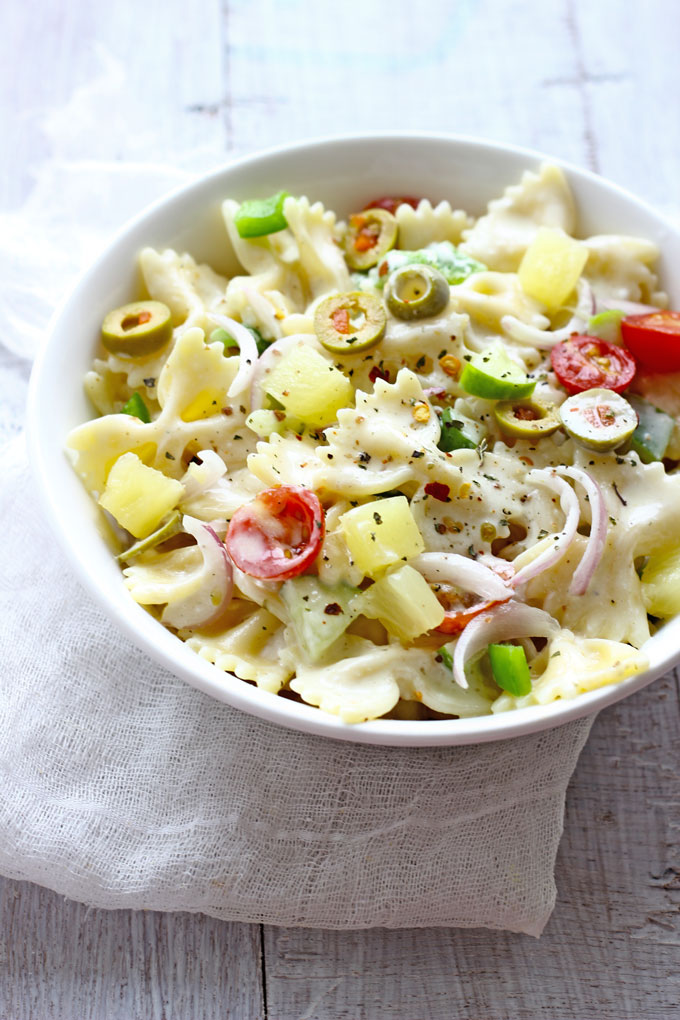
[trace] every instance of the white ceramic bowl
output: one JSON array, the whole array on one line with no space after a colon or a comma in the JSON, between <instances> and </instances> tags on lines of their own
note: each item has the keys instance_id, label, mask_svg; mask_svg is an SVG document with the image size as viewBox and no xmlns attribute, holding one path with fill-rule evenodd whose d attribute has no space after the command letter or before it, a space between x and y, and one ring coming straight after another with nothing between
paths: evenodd
<instances>
[{"instance_id":1,"label":"white ceramic bowl","mask_svg":"<svg viewBox=\"0 0 680 1020\"><path fill-rule=\"evenodd\" d=\"M120 570L96 527L96 509L64 456L64 441L71 428L93 416L83 393L82 380L94 354L102 318L107 310L134 298L137 288L136 254L144 245L178 248L228 274L236 270L220 215L220 200L269 194L281 188L318 199L344 216L378 194L421 194L435 202L444 198L475 215L483 211L487 202L547 157L533 151L461 137L401 134L333 138L281 148L233 162L163 199L129 222L83 277L56 314L34 368L29 395L28 431L31 460L51 525L81 581L125 634L144 651L200 690L264 719L311 733L360 742L411 746L462 744L501 739L551 727L595 711L644 687L680 659L680 619L670 623L645 646L652 666L646 673L574 699L497 715L459 720L421 722L382 720L351 726L317 709L260 690L202 660L133 601L123 585ZM675 307L680 306L680 273L671 276L671 266L680 264L680 232L659 214L623 190L590 173L555 160L565 170L577 201L580 235L605 232L634 234L654 241L661 247L661 277Z\"/></svg>"}]
</instances>

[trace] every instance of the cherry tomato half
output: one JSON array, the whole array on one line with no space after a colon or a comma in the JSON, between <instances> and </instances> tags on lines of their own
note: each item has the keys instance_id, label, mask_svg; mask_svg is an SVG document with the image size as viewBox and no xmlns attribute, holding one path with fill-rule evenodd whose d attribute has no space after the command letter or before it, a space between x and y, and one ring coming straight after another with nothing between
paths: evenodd
<instances>
[{"instance_id":1,"label":"cherry tomato half","mask_svg":"<svg viewBox=\"0 0 680 1020\"><path fill-rule=\"evenodd\" d=\"M394 215L399 205L403 204L407 204L416 209L421 199L410 196L384 196L368 203L363 209L366 210L373 208L379 208L387 211Z\"/></svg>"},{"instance_id":2,"label":"cherry tomato half","mask_svg":"<svg viewBox=\"0 0 680 1020\"><path fill-rule=\"evenodd\" d=\"M680 312L676 311L661 310L647 314L627 316L621 322L622 337L626 346L639 362L652 372L673 372L680 371Z\"/></svg>"},{"instance_id":3,"label":"cherry tomato half","mask_svg":"<svg viewBox=\"0 0 680 1020\"><path fill-rule=\"evenodd\" d=\"M551 353L552 367L561 385L572 395L589 389L604 388L620 393L630 385L636 372L636 364L634 358L625 350L596 337L575 335L554 346Z\"/></svg>"},{"instance_id":4,"label":"cherry tomato half","mask_svg":"<svg viewBox=\"0 0 680 1020\"><path fill-rule=\"evenodd\" d=\"M281 486L263 491L254 500L238 509L231 519L225 541L228 553L236 566L250 576L261 579L285 580L300 574L313 563L320 549L325 533L324 511L318 498L311 490L296 486Z\"/></svg>"}]
</instances>

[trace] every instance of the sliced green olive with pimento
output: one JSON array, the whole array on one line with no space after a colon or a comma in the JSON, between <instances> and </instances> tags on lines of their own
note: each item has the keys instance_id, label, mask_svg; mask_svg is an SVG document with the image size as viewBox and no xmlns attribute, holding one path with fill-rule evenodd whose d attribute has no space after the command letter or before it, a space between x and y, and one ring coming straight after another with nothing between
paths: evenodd
<instances>
[{"instance_id":1,"label":"sliced green olive with pimento","mask_svg":"<svg viewBox=\"0 0 680 1020\"><path fill-rule=\"evenodd\" d=\"M371 294L358 291L333 295L325 299L317 306L314 317L314 329L319 341L326 349L335 354L348 354L366 350L379 342L385 333L386 323L386 314L380 299Z\"/></svg>"},{"instance_id":2,"label":"sliced green olive with pimento","mask_svg":"<svg viewBox=\"0 0 680 1020\"><path fill-rule=\"evenodd\" d=\"M133 358L145 357L158 352L172 339L172 324L170 310L163 302L148 300L130 303L113 310L107 314L102 324L102 343L107 350L118 356Z\"/></svg>"},{"instance_id":3,"label":"sliced green olive with pimento","mask_svg":"<svg viewBox=\"0 0 680 1020\"><path fill-rule=\"evenodd\" d=\"M566 400L559 408L560 418L567 433L578 443L588 449L601 452L619 447L632 437L638 425L638 416L629 402L619 394L612 390L601 388L594 388L577 393Z\"/></svg>"},{"instance_id":4,"label":"sliced green olive with pimento","mask_svg":"<svg viewBox=\"0 0 680 1020\"><path fill-rule=\"evenodd\" d=\"M385 209L371 208L350 216L348 228L344 240L344 250L346 262L351 269L363 271L375 266L397 242L398 226L396 218Z\"/></svg>"},{"instance_id":5,"label":"sliced green olive with pimento","mask_svg":"<svg viewBox=\"0 0 680 1020\"><path fill-rule=\"evenodd\" d=\"M501 401L495 405L493 413L497 423L502 432L508 435L520 438L535 439L553 434L562 425L555 406L551 404L544 404L538 401L526 399L514 401Z\"/></svg>"},{"instance_id":6,"label":"sliced green olive with pimento","mask_svg":"<svg viewBox=\"0 0 680 1020\"><path fill-rule=\"evenodd\" d=\"M412 320L434 316L443 310L449 302L450 288L445 276L436 269L425 264L407 264L393 271L390 275L384 289L384 297L388 308L395 317L404 320Z\"/></svg>"}]
</instances>

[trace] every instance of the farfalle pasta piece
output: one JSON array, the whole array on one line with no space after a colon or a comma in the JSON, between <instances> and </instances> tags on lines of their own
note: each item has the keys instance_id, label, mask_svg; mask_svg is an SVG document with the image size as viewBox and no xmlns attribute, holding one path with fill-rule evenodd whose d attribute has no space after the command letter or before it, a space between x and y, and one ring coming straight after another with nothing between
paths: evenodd
<instances>
[{"instance_id":1,"label":"farfalle pasta piece","mask_svg":"<svg viewBox=\"0 0 680 1020\"><path fill-rule=\"evenodd\" d=\"M283 625L280 620L265 609L258 609L237 625L215 635L194 633L186 637L186 644L202 658L214 664L221 670L232 673L243 680L254 681L260 689L277 694L294 672L294 667L282 662L282 654L286 647Z\"/></svg>"},{"instance_id":2,"label":"farfalle pasta piece","mask_svg":"<svg viewBox=\"0 0 680 1020\"><path fill-rule=\"evenodd\" d=\"M550 324L550 320L545 316L543 306L523 292L516 273L480 272L472 275L462 283L451 288L451 304L457 311L466 313L469 317L471 331L476 327L482 327L482 336L486 337L490 331L500 332L502 328L502 319L506 316L510 316L539 329L546 329Z\"/></svg>"},{"instance_id":3,"label":"farfalle pasta piece","mask_svg":"<svg viewBox=\"0 0 680 1020\"><path fill-rule=\"evenodd\" d=\"M307 286L311 299L315 300L327 294L351 290L349 272L342 253L335 240L336 215L325 209L321 202L310 204L306 197L294 198L289 196L284 203L284 212L288 225L297 245L299 270Z\"/></svg>"},{"instance_id":4,"label":"farfalle pasta piece","mask_svg":"<svg viewBox=\"0 0 680 1020\"><path fill-rule=\"evenodd\" d=\"M570 630L564 629L550 642L546 669L533 683L531 693L517 698L505 692L492 704L491 709L493 713L540 704L547 704L558 699L572 699L578 695L614 683L618 683L630 676L643 671L649 664L648 657L629 645L614 640L597 638L577 638Z\"/></svg>"},{"instance_id":5,"label":"farfalle pasta piece","mask_svg":"<svg viewBox=\"0 0 680 1020\"><path fill-rule=\"evenodd\" d=\"M436 447L440 434L439 419L425 396L417 376L408 369L402 369L393 385L377 379L373 394L356 391L356 408L338 411L338 427L325 430L328 446L318 447L317 453L324 467L317 477L317 483L332 491L351 496L370 495L407 484L419 475L419 461L425 456L424 447L428 448L433 456L441 456Z\"/></svg>"},{"instance_id":6,"label":"farfalle pasta piece","mask_svg":"<svg viewBox=\"0 0 680 1020\"><path fill-rule=\"evenodd\" d=\"M656 263L659 253L657 246L646 239L617 235L598 235L586 239L582 243L589 253L583 275L588 280L597 296L607 299L621 299L634 302L657 303L662 296L657 293L658 278L650 267Z\"/></svg>"},{"instance_id":7,"label":"farfalle pasta piece","mask_svg":"<svg viewBox=\"0 0 680 1020\"><path fill-rule=\"evenodd\" d=\"M496 271L511 272L515 271L540 226L560 228L569 234L573 233L575 225L575 209L572 195L562 169L552 164L543 163L538 172L526 171L519 184L508 187L501 197L490 202L487 213L478 220L470 230L465 231L461 250Z\"/></svg>"},{"instance_id":8,"label":"farfalle pasta piece","mask_svg":"<svg viewBox=\"0 0 680 1020\"><path fill-rule=\"evenodd\" d=\"M290 682L290 687L307 702L341 718L345 723L356 723L378 718L391 710L399 700L400 692L397 677L399 673L408 671L414 659L423 657L423 653L418 650L405 650L399 644L378 646L363 638L351 635L345 635L332 645L321 664L310 665L298 661L295 677Z\"/></svg>"},{"instance_id":9,"label":"farfalle pasta piece","mask_svg":"<svg viewBox=\"0 0 680 1020\"><path fill-rule=\"evenodd\" d=\"M199 264L188 254L180 254L169 248L161 253L147 246L140 254L139 262L146 287L151 297L166 304L171 312L174 325L187 329L195 325L205 329L209 328L208 313L212 311L224 313L227 280L206 264Z\"/></svg>"},{"instance_id":10,"label":"farfalle pasta piece","mask_svg":"<svg viewBox=\"0 0 680 1020\"><path fill-rule=\"evenodd\" d=\"M199 574L203 561L200 550L196 544L166 552L149 551L141 555L133 565L124 568L123 572L128 590L138 604L161 606L179 602L193 594L200 587L201 581Z\"/></svg>"},{"instance_id":11,"label":"farfalle pasta piece","mask_svg":"<svg viewBox=\"0 0 680 1020\"><path fill-rule=\"evenodd\" d=\"M292 433L277 434L273 433L267 442L258 442L256 452L248 456L248 470L266 486L285 484L300 485L313 489L318 488L320 475L323 464L318 455L315 442L308 438Z\"/></svg>"},{"instance_id":12,"label":"farfalle pasta piece","mask_svg":"<svg viewBox=\"0 0 680 1020\"><path fill-rule=\"evenodd\" d=\"M406 202L399 205L395 213L399 231L399 248L409 250L418 250L433 242L449 241L455 245L460 242L463 232L471 227L473 221L463 210L453 210L449 202L445 200L440 202L434 208L428 199L421 199L416 209Z\"/></svg>"}]
</instances>

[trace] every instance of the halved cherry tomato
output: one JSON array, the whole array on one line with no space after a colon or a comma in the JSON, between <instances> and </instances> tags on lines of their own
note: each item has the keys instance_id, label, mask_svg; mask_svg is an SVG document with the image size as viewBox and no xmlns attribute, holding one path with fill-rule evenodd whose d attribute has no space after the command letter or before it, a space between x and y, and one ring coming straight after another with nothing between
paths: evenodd
<instances>
[{"instance_id":1,"label":"halved cherry tomato","mask_svg":"<svg viewBox=\"0 0 680 1020\"><path fill-rule=\"evenodd\" d=\"M254 500L238 509L231 519L225 541L228 553L236 566L250 576L261 579L285 580L300 574L313 563L321 547L325 530L324 511L318 498L311 490L298 486L281 486L263 491Z\"/></svg>"},{"instance_id":2,"label":"halved cherry tomato","mask_svg":"<svg viewBox=\"0 0 680 1020\"><path fill-rule=\"evenodd\" d=\"M370 202L364 206L364 210L375 208L380 208L389 212L393 215L400 204L407 204L416 209L421 199L410 196L392 197L394 196L385 196Z\"/></svg>"},{"instance_id":3,"label":"halved cherry tomato","mask_svg":"<svg viewBox=\"0 0 680 1020\"><path fill-rule=\"evenodd\" d=\"M680 371L680 311L661 310L647 314L627 316L621 322L622 339L626 346L639 362L652 372L673 372Z\"/></svg>"},{"instance_id":4,"label":"halved cherry tomato","mask_svg":"<svg viewBox=\"0 0 680 1020\"><path fill-rule=\"evenodd\" d=\"M439 632L453 635L458 634L464 629L471 620L481 613L500 603L499 600L491 600L478 603L468 608L457 610L447 610L443 622L435 629Z\"/></svg>"},{"instance_id":5,"label":"halved cherry tomato","mask_svg":"<svg viewBox=\"0 0 680 1020\"><path fill-rule=\"evenodd\" d=\"M620 393L628 387L635 376L636 366L634 358L625 350L596 337L581 335L574 335L554 346L551 353L551 361L552 367L561 385L572 395L589 389L604 388Z\"/></svg>"}]
</instances>

